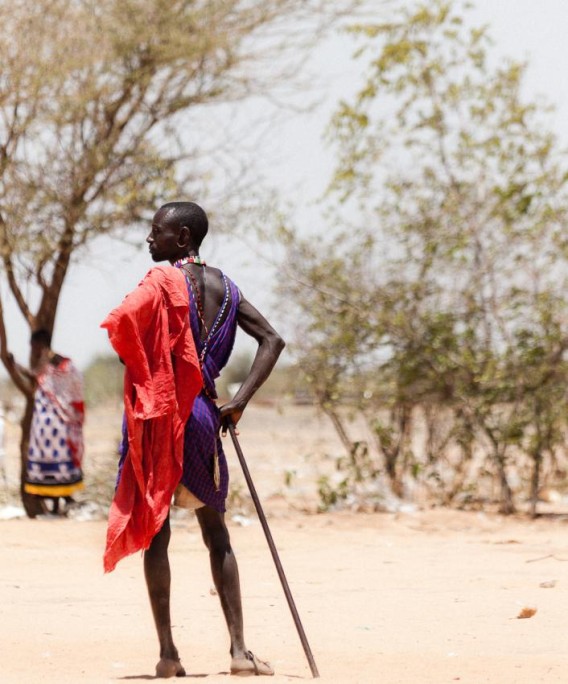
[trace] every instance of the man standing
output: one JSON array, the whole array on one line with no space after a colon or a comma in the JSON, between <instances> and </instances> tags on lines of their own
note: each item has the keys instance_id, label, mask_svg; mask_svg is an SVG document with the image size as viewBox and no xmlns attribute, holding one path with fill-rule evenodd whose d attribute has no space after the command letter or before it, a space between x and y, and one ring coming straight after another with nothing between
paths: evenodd
<instances>
[{"instance_id":1,"label":"man standing","mask_svg":"<svg viewBox=\"0 0 568 684\"><path fill-rule=\"evenodd\" d=\"M189 397L183 406L191 405L191 413L184 423L183 435L172 438L172 454L175 462L176 438L183 447L181 475L173 474L175 504L194 509L209 553L212 575L229 631L232 674L272 675L273 671L269 664L257 658L245 645L238 569L224 517L228 485L228 468L218 431L229 421L237 425L247 404L271 372L284 346L284 342L262 315L243 297L236 285L219 270L206 265L199 255L200 246L208 231L208 219L203 209L193 202L172 202L162 206L153 218L152 227L147 239L152 260L156 262L169 262L175 269L152 268L142 285L157 271L160 279L169 278L169 286L159 285L167 297L183 283L189 308L189 334L194 345L202 379L198 395ZM163 519L148 541L148 533L140 548L145 548L144 569L160 645L160 659L156 667L157 677L183 676L185 672L173 641L170 619L170 570L168 556L170 534L169 515L158 513ZM218 409L215 380L228 361L232 350L237 327L255 339L259 345L249 374L232 400ZM137 370L132 368L134 358L124 344L126 328L119 332L124 315L136 320L136 325L147 325L148 315L139 316L140 308L133 299L125 315L120 306L102 325L108 328L111 341L125 363L127 376ZM127 430L136 423L126 421L117 494L119 496L133 441ZM176 346L184 333L180 323L169 323L169 340L173 328ZM182 354L172 351L171 371L175 377ZM107 540L108 570L114 567L115 558L111 558L114 538ZM141 445L149 443L144 434L150 430L151 421L143 423ZM167 304L167 317L176 306ZM120 350L126 350L126 360Z\"/></svg>"}]
</instances>

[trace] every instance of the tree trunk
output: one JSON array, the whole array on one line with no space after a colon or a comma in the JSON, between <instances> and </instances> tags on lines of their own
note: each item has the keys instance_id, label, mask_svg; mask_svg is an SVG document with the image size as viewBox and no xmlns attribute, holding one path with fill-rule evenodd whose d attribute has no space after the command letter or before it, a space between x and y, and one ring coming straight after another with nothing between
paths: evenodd
<instances>
[{"instance_id":1,"label":"tree trunk","mask_svg":"<svg viewBox=\"0 0 568 684\"><path fill-rule=\"evenodd\" d=\"M30 433L34 406L34 397L33 396L26 396L26 402L24 411L21 422L21 431L20 454L21 461L20 480L20 492L22 504L28 517L33 518L40 514L45 512L42 499L41 497L27 493L24 489L27 467L27 463Z\"/></svg>"},{"instance_id":2,"label":"tree trunk","mask_svg":"<svg viewBox=\"0 0 568 684\"><path fill-rule=\"evenodd\" d=\"M400 455L405 455L405 447L410 429L412 410L405 404L401 404L394 408L391 413L391 425L396 427L397 438L390 449L383 448L386 464L386 470L391 482L392 489L396 496L400 498L404 498L403 478L405 474L407 464L403 463L397 470L397 465Z\"/></svg>"},{"instance_id":3,"label":"tree trunk","mask_svg":"<svg viewBox=\"0 0 568 684\"><path fill-rule=\"evenodd\" d=\"M505 468L506 460L504 454L496 454L496 459L498 470L498 474L500 485L500 502L499 511L501 514L508 515L515 513L515 506L513 500L513 494L507 478Z\"/></svg>"},{"instance_id":4,"label":"tree trunk","mask_svg":"<svg viewBox=\"0 0 568 684\"><path fill-rule=\"evenodd\" d=\"M541 403L537 401L535 405L536 442L532 455L533 461L533 470L531 480L531 489L530 496L531 516L534 520L537 516L538 493L540 488L540 481L543 456L543 448L545 443L545 439L542 431L541 414ZM550 437L550 430L547 436Z\"/></svg>"},{"instance_id":5,"label":"tree trunk","mask_svg":"<svg viewBox=\"0 0 568 684\"><path fill-rule=\"evenodd\" d=\"M534 520L537 516L538 493L540 488L540 480L542 461L542 453L539 447L538 451L532 454L533 460L533 470L531 480L531 494L530 498L531 516Z\"/></svg>"},{"instance_id":6,"label":"tree trunk","mask_svg":"<svg viewBox=\"0 0 568 684\"><path fill-rule=\"evenodd\" d=\"M320 404L323 411L330 419L334 427L336 432L340 439L348 455L351 456L354 444L349 437L341 419L337 412L327 406Z\"/></svg>"}]
</instances>

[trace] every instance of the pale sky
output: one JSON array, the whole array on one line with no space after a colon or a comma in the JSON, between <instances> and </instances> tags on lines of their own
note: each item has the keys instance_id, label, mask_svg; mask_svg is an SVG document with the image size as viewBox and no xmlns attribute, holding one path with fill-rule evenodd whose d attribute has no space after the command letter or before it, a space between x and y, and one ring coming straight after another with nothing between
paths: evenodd
<instances>
[{"instance_id":1,"label":"pale sky","mask_svg":"<svg viewBox=\"0 0 568 684\"><path fill-rule=\"evenodd\" d=\"M351 44L345 36L326 41L314 54L313 65L324 85L322 104L312 113L290 115L287 121L279 123L278 130L258 153L271 182L280 188L286 201L293 202L298 208L297 217L305 230L319 218L312 205L330 178L332 157L321 141L321 134L328 122L335 103L342 97L347 97L356 85L360 65L351 59ZM556 107L555 128L563 144L568 145L568 0L476 0L475 18L489 25L495 44L495 54L529 61L525 94L531 98L541 96ZM143 276L152 264L145 248L139 251L105 243L96 246L82 263L72 267L67 279L59 307L53 346L59 352L72 357L81 369L85 368L96 354L112 352L105 333L99 326L104 317ZM270 272L246 246L231 244L228 248L209 236L201 251L204 257L221 268L240 285L246 297L273 321L270 279ZM8 331L10 347L20 362L27 362L27 329L12 307L8 307ZM211 237L216 229L212 223Z\"/></svg>"}]
</instances>

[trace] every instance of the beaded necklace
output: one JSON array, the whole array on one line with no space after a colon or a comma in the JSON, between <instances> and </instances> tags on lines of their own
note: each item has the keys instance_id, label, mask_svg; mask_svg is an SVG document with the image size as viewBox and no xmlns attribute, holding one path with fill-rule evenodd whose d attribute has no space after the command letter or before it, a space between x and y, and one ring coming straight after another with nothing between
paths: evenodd
<instances>
[{"instance_id":1,"label":"beaded necklace","mask_svg":"<svg viewBox=\"0 0 568 684\"><path fill-rule=\"evenodd\" d=\"M204 310L197 281L191 271L184 269L184 273L190 278L193 289L196 299L198 317L206 337L208 335L208 331L204 317ZM179 268L192 263L201 266L205 266L206 262L198 255L188 255L172 263L174 267Z\"/></svg>"},{"instance_id":2,"label":"beaded necklace","mask_svg":"<svg viewBox=\"0 0 568 684\"><path fill-rule=\"evenodd\" d=\"M198 255L189 255L178 260L173 263L173 266L180 268L182 266L186 264L193 263L200 266L205 266L206 262Z\"/></svg>"},{"instance_id":3,"label":"beaded necklace","mask_svg":"<svg viewBox=\"0 0 568 684\"><path fill-rule=\"evenodd\" d=\"M195 296L197 307L197 312L198 318L201 324L204 336L202 332L202 339L206 339L209 333L208 329L206 325L205 320L204 309L198 284L196 279L194 275L188 270L184 269L184 273L189 277ZM204 348L203 353L205 349L205 346Z\"/></svg>"}]
</instances>

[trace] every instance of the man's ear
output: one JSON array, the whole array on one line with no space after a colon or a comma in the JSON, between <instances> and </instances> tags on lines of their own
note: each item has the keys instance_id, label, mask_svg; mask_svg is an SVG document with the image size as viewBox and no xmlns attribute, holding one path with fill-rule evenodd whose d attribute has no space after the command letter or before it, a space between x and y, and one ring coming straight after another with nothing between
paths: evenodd
<instances>
[{"instance_id":1,"label":"man's ear","mask_svg":"<svg viewBox=\"0 0 568 684\"><path fill-rule=\"evenodd\" d=\"M181 248L186 248L190 246L191 240L191 236L190 229L186 226L182 226L179 231L177 243L177 246Z\"/></svg>"}]
</instances>

